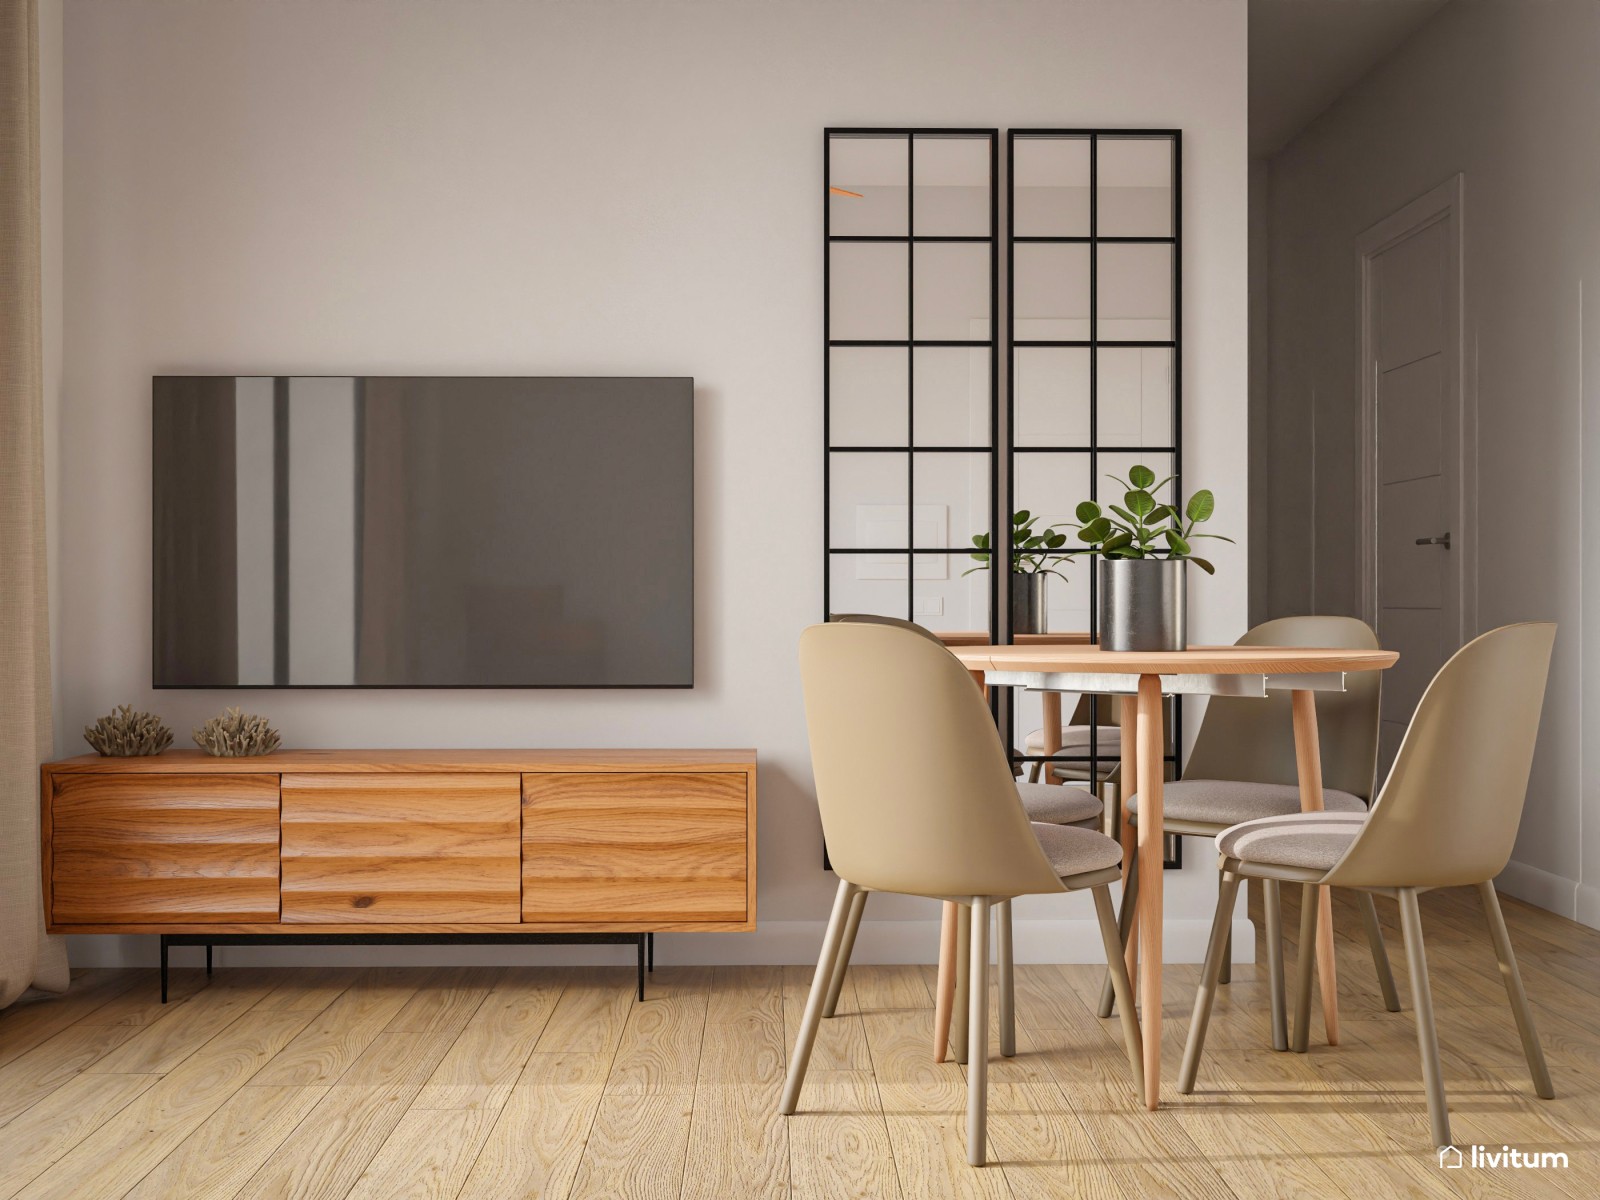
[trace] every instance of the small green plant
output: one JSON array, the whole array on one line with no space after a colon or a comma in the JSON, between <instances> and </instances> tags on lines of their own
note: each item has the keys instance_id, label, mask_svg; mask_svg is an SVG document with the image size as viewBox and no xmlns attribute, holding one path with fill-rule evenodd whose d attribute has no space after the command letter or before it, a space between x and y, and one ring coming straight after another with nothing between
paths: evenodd
<instances>
[{"instance_id":1,"label":"small green plant","mask_svg":"<svg viewBox=\"0 0 1600 1200\"><path fill-rule=\"evenodd\" d=\"M1069 539L1058 524L1040 530L1035 528L1040 517L1025 509L1013 513L1011 533L1013 573L1050 574L1066 580L1056 566L1068 560L1072 551L1059 552ZM993 551L990 533L981 533L971 538L975 549L969 556L980 564L963 572L963 576L988 569Z\"/></svg>"},{"instance_id":2,"label":"small green plant","mask_svg":"<svg viewBox=\"0 0 1600 1200\"><path fill-rule=\"evenodd\" d=\"M1108 476L1124 489L1123 505L1106 504L1109 514L1095 501L1083 501L1075 509L1079 539L1088 544L1088 552L1115 558L1141 559L1159 557L1192 561L1209 574L1215 574L1214 564L1192 552L1192 541L1203 537L1232 542L1222 535L1195 532L1196 526L1210 519L1216 507L1213 492L1203 489L1192 494L1181 512L1174 504L1159 501L1154 493L1171 482L1174 476L1158 481L1154 471L1145 465L1134 465L1127 479Z\"/></svg>"}]
</instances>

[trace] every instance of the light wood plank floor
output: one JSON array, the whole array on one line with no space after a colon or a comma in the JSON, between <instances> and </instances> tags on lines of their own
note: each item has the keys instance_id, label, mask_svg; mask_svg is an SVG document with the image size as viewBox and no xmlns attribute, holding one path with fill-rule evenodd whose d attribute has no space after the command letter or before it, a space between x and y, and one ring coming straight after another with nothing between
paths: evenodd
<instances>
[{"instance_id":1,"label":"light wood plank floor","mask_svg":"<svg viewBox=\"0 0 1600 1200\"><path fill-rule=\"evenodd\" d=\"M1101 973L1090 967L1019 967L1018 1056L991 1066L990 1169L964 1164L962 1068L929 1061L932 968L867 966L852 970L838 1017L824 1025L798 1116L774 1115L810 968L659 968L643 1004L634 1003L632 968L240 969L174 972L173 1003L161 1007L151 971L84 971L65 998L31 999L0 1015L0 1197L463 1197L994 1197L1197 1197L1596 1196L1600 1185L1600 934L1510 900L1506 910L1559 1095L1548 1103L1534 1098L1474 895L1462 890L1425 897L1424 914L1455 1132L1460 1142L1566 1152L1569 1169L1442 1171L1429 1148L1411 1011L1384 1012L1353 908L1341 903L1338 925L1344 1044L1299 1056L1266 1049L1266 1005L1256 968L1240 967L1218 1003L1198 1092L1149 1115L1135 1107L1116 1025L1092 1015ZM1172 967L1167 990L1168 1079L1175 1075L1198 969ZM1405 974L1393 907L1381 901L1398 975ZM1297 928L1289 888L1286 930Z\"/></svg>"}]
</instances>

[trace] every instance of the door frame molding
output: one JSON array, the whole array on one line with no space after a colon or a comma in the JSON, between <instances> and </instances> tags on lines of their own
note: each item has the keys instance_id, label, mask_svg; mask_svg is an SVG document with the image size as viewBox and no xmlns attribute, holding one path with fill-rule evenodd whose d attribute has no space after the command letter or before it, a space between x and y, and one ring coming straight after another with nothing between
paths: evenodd
<instances>
[{"instance_id":1,"label":"door frame molding","mask_svg":"<svg viewBox=\"0 0 1600 1200\"><path fill-rule=\"evenodd\" d=\"M1423 228L1443 222L1447 226L1447 291L1455 310L1445 316L1447 381L1445 404L1454 406L1458 439L1451 551L1457 597L1455 644L1463 644L1477 623L1476 601L1477 521L1470 500L1476 496L1476 414L1464 367L1465 330L1464 261L1464 174L1457 173L1358 235L1355 247L1359 279L1359 339L1357 373L1360 380L1360 578L1362 615L1376 629L1378 613L1377 529L1378 451L1377 396L1372 324L1373 310L1373 260L1380 254Z\"/></svg>"}]
</instances>

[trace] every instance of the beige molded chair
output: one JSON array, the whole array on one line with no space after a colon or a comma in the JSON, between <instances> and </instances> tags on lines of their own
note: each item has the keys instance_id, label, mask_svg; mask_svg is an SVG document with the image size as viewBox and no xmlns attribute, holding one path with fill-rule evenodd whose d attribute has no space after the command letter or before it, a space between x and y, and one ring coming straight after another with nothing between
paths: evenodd
<instances>
[{"instance_id":1,"label":"beige molded chair","mask_svg":"<svg viewBox=\"0 0 1600 1200\"><path fill-rule=\"evenodd\" d=\"M1421 699L1384 788L1368 814L1296 814L1245 822L1218 836L1222 886L1180 1076L1179 1091L1193 1091L1239 879L1252 878L1301 884L1303 893L1294 1049L1304 1052L1308 1041L1313 941L1320 885L1396 897L1400 909L1434 1146L1452 1144L1423 943L1418 895L1433 888L1472 885L1479 891L1504 982L1537 1094L1548 1100L1554 1092L1492 881L1509 860L1525 799L1555 631L1551 622L1506 626L1483 635L1459 650L1440 670Z\"/></svg>"},{"instance_id":2,"label":"beige molded chair","mask_svg":"<svg viewBox=\"0 0 1600 1200\"><path fill-rule=\"evenodd\" d=\"M1108 888L1120 875L1120 844L1093 830L1030 823L1019 799L1010 764L981 693L958 661L933 640L881 624L831 623L808 628L800 639L800 663L820 816L839 886L783 1093L780 1112L794 1114L825 1004L849 958L844 934L858 895L865 891L895 892L970 905L969 1005L968 1162L985 1163L988 1008L988 931L991 909L1017 896L1091 889L1120 1007L1129 1061L1138 1089L1143 1054Z\"/></svg>"},{"instance_id":3,"label":"beige molded chair","mask_svg":"<svg viewBox=\"0 0 1600 1200\"><path fill-rule=\"evenodd\" d=\"M1254 819L1298 814L1301 810L1290 694L1271 691L1265 698L1212 697L1180 781L1163 786L1164 828L1171 835L1215 837L1231 826ZM1316 704L1326 811L1364 815L1374 790L1378 742L1381 671L1349 673L1345 691L1317 693ZM1248 631L1236 644L1362 649L1380 648L1371 627L1354 617L1300 616L1271 620ZM1264 916L1272 1040L1275 1050L1288 1049L1277 880L1259 881ZM1359 905L1387 1010L1399 1011L1399 1000L1372 897L1362 893ZM1120 928L1126 940L1137 898L1138 878L1134 868L1123 900ZM1100 1016L1110 1016L1114 998L1107 980L1100 998ZM1229 981L1232 954L1231 935L1222 959L1221 982ZM1128 802L1136 822L1138 795Z\"/></svg>"}]
</instances>

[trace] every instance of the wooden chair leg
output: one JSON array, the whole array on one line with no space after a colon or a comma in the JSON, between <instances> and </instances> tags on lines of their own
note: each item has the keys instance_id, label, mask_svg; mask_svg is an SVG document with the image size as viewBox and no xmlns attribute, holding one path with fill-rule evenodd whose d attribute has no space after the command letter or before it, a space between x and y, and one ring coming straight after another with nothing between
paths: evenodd
<instances>
[{"instance_id":1,"label":"wooden chair leg","mask_svg":"<svg viewBox=\"0 0 1600 1200\"><path fill-rule=\"evenodd\" d=\"M938 974L936 986L934 1030L934 1061L942 1063L946 1059L950 1042L951 1019L959 965L957 945L957 924L959 920L959 907L948 901L941 904L941 929Z\"/></svg>"},{"instance_id":2,"label":"wooden chair leg","mask_svg":"<svg viewBox=\"0 0 1600 1200\"><path fill-rule=\"evenodd\" d=\"M1218 983L1224 985L1231 983L1231 970L1233 954L1233 938L1230 918L1230 924L1220 964Z\"/></svg>"},{"instance_id":3,"label":"wooden chair leg","mask_svg":"<svg viewBox=\"0 0 1600 1200\"><path fill-rule=\"evenodd\" d=\"M998 965L998 1015L1000 1050L1002 1057L1014 1057L1016 1053L1015 1036L1013 949L1012 940L1012 912L1010 899L994 903Z\"/></svg>"},{"instance_id":4,"label":"wooden chair leg","mask_svg":"<svg viewBox=\"0 0 1600 1200\"><path fill-rule=\"evenodd\" d=\"M1305 884L1302 888L1302 903L1297 966L1296 1007L1292 1047L1295 1053L1304 1053L1308 1050L1312 983L1316 961L1317 912L1320 896L1319 885Z\"/></svg>"},{"instance_id":5,"label":"wooden chair leg","mask_svg":"<svg viewBox=\"0 0 1600 1200\"><path fill-rule=\"evenodd\" d=\"M1375 970L1387 1012L1397 1012L1402 1009L1372 893L1357 890L1356 894L1366 934L1373 957Z\"/></svg>"},{"instance_id":6,"label":"wooden chair leg","mask_svg":"<svg viewBox=\"0 0 1600 1200\"><path fill-rule=\"evenodd\" d=\"M1414 888L1399 889L1398 898L1415 1014L1420 1057L1424 1080L1433 1145L1437 1148L1453 1144L1438 1052L1437 1035L1423 941L1418 894Z\"/></svg>"},{"instance_id":7,"label":"wooden chair leg","mask_svg":"<svg viewBox=\"0 0 1600 1200\"><path fill-rule=\"evenodd\" d=\"M1284 975L1280 893L1279 881L1265 878L1261 881L1265 931L1265 940L1271 1021L1271 1040L1273 1049L1281 1052L1289 1049L1284 988Z\"/></svg>"},{"instance_id":8,"label":"wooden chair leg","mask_svg":"<svg viewBox=\"0 0 1600 1200\"><path fill-rule=\"evenodd\" d=\"M831 977L822 1015L825 1020L834 1016L868 895L867 890L859 890L854 896L844 929L840 948Z\"/></svg>"},{"instance_id":9,"label":"wooden chair leg","mask_svg":"<svg viewBox=\"0 0 1600 1200\"><path fill-rule=\"evenodd\" d=\"M1554 1098L1554 1089L1536 1029L1532 1012L1521 980L1501 908L1492 881L1483 881L1478 888L1493 939L1501 975L1514 1016L1537 1096L1546 1099Z\"/></svg>"},{"instance_id":10,"label":"wooden chair leg","mask_svg":"<svg viewBox=\"0 0 1600 1200\"><path fill-rule=\"evenodd\" d=\"M1231 872L1223 872L1220 881L1218 901L1187 1040L1178 1083L1178 1092L1188 1094L1193 1091L1216 990L1226 949L1240 877Z\"/></svg>"},{"instance_id":11,"label":"wooden chair leg","mask_svg":"<svg viewBox=\"0 0 1600 1200\"><path fill-rule=\"evenodd\" d=\"M955 986L952 1002L952 1018L948 1057L959 1064L967 1063L967 1032L970 991L970 973L966 966L970 953L970 935L971 929L970 906L958 904Z\"/></svg>"},{"instance_id":12,"label":"wooden chair leg","mask_svg":"<svg viewBox=\"0 0 1600 1200\"><path fill-rule=\"evenodd\" d=\"M780 1114L788 1116L795 1112L817 1032L822 1016L822 1011L843 937L844 929L857 889L848 881L841 879L802 1020L780 1104Z\"/></svg>"},{"instance_id":13,"label":"wooden chair leg","mask_svg":"<svg viewBox=\"0 0 1600 1200\"><path fill-rule=\"evenodd\" d=\"M1108 963L1108 979L1116 995L1125 1045L1139 1103L1144 1104L1144 1082L1142 1034L1137 1018L1131 983L1123 956L1123 947L1107 885L1092 888L1094 901Z\"/></svg>"},{"instance_id":14,"label":"wooden chair leg","mask_svg":"<svg viewBox=\"0 0 1600 1200\"><path fill-rule=\"evenodd\" d=\"M1126 948L1137 912L1138 880L1137 859L1136 855L1130 864L1119 911L1117 926L1122 945ZM1112 975L1109 969L1103 982L1096 1015L1104 1019L1112 1015L1115 1000ZM1123 968L1127 969L1126 959Z\"/></svg>"},{"instance_id":15,"label":"wooden chair leg","mask_svg":"<svg viewBox=\"0 0 1600 1200\"><path fill-rule=\"evenodd\" d=\"M986 897L975 897L971 908L968 968L969 979L968 1056L968 1085L967 1146L969 1164L976 1167L985 1165L986 1159L988 1028L988 931L991 903Z\"/></svg>"}]
</instances>

